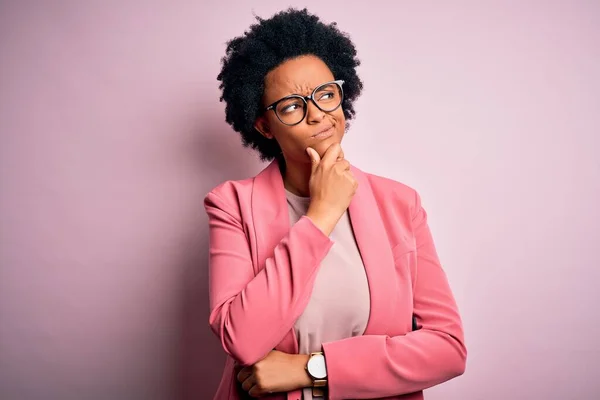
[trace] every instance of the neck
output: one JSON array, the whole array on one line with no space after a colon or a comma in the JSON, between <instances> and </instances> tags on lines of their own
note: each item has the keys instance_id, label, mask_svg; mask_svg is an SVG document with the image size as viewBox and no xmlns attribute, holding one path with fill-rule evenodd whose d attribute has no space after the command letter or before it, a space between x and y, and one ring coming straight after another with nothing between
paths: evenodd
<instances>
[{"instance_id":1,"label":"neck","mask_svg":"<svg viewBox=\"0 0 600 400\"><path fill-rule=\"evenodd\" d=\"M307 163L300 163L285 160L285 168L282 168L282 172L284 187L289 191L296 195L303 197L310 197L309 182L311 174L311 165Z\"/></svg>"}]
</instances>

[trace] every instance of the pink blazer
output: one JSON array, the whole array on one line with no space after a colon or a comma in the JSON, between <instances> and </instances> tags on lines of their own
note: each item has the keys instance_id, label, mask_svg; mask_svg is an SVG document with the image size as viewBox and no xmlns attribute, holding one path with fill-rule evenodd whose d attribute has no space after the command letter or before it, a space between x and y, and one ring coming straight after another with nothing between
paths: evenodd
<instances>
[{"instance_id":1,"label":"pink blazer","mask_svg":"<svg viewBox=\"0 0 600 400\"><path fill-rule=\"evenodd\" d=\"M353 166L352 171L359 185L348 209L357 242L365 266L370 292L370 314L364 335L323 344L328 373L329 399L423 399L422 390L460 375L465 371L466 355L462 324L456 303L438 258L427 222L427 216L416 191L398 182L363 172ZM209 267L210 325L228 356L215 400L243 399L244 394L236 380L233 364L253 365L274 348L287 353L299 353L293 325L308 303L320 263L333 243L305 215L290 228L285 190L277 162L273 162L254 178L238 181L228 181L213 189L205 198L205 206L209 219ZM277 393L264 398L294 400L301 399L301 389L286 393ZM413 314L420 329L412 331Z\"/></svg>"}]
</instances>

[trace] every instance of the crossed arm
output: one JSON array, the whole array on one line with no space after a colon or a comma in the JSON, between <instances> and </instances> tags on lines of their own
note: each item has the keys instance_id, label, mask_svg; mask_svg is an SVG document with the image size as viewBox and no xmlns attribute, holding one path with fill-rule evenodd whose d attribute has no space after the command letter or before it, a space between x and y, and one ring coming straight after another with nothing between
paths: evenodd
<instances>
[{"instance_id":1,"label":"crossed arm","mask_svg":"<svg viewBox=\"0 0 600 400\"><path fill-rule=\"evenodd\" d=\"M287 234L275 248L273 256L267 259L264 268L254 276L249 246L239 214L214 191L205 198L205 207L209 217L210 245L209 275L210 279L210 326L220 340L225 351L245 367L253 366L263 360L268 360L272 350L290 330L307 305L320 263L333 243L305 216L292 226ZM427 222L427 214L421 206L419 195L415 193L412 222L416 243L417 276L414 285L414 314L420 329L401 336L363 335L323 344L328 373L329 399L386 397L419 391L443 382L464 373L466 354L461 320L445 274L439 262ZM301 365L298 357L295 362L289 361L293 372ZM305 384L299 380L289 386Z\"/></svg>"}]
</instances>

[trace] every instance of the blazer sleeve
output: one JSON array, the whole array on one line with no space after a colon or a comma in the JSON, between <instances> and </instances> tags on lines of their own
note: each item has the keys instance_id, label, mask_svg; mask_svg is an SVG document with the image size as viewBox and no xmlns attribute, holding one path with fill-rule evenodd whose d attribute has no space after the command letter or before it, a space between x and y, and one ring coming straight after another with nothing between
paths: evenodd
<instances>
[{"instance_id":1,"label":"blazer sleeve","mask_svg":"<svg viewBox=\"0 0 600 400\"><path fill-rule=\"evenodd\" d=\"M427 215L421 204L420 196L415 191L415 197L412 214L412 225L416 241L416 258L417 262L413 296L414 313L420 329L401 336L373 335L358 336L323 344L328 374L329 399L334 400L351 398L358 399L367 399L399 395L420 391L460 375L464 372L466 364L466 350L461 319L444 271L441 267L427 222Z\"/></svg>"},{"instance_id":2,"label":"blazer sleeve","mask_svg":"<svg viewBox=\"0 0 600 400\"><path fill-rule=\"evenodd\" d=\"M209 221L209 290L210 308L209 323L212 330L220 340L224 351L242 365L252 365L266 356L287 334L307 305L321 261L334 243L305 215L290 228L289 232L275 247L272 256L265 261L264 267L255 277L249 244L237 206L231 206L220 196L213 191L206 196L204 203Z\"/></svg>"}]
</instances>

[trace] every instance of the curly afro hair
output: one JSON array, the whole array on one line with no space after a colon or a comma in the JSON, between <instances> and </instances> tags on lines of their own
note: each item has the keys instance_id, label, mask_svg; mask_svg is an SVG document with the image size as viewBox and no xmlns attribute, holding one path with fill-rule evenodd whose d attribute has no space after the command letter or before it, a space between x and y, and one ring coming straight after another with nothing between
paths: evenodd
<instances>
[{"instance_id":1,"label":"curly afro hair","mask_svg":"<svg viewBox=\"0 0 600 400\"><path fill-rule=\"evenodd\" d=\"M276 14L269 19L255 18L259 21L241 36L234 38L227 43L226 55L222 58L222 68L217 78L221 83L219 87L223 91L219 101L225 101L226 122L241 134L244 146L256 149L260 154L261 161L269 161L275 158L280 158L281 150L276 141L265 138L254 127L254 122L261 113L261 101L264 90L264 80L267 73L285 61L304 55L313 55L322 59L332 72L336 79L344 79L344 98L342 106L346 121L352 119L355 113L353 103L362 91L363 85L356 72L356 67L360 65L355 47L348 35L338 29L335 22L328 24L321 22L318 17L309 13L307 9L299 10L291 8Z\"/></svg>"}]
</instances>

